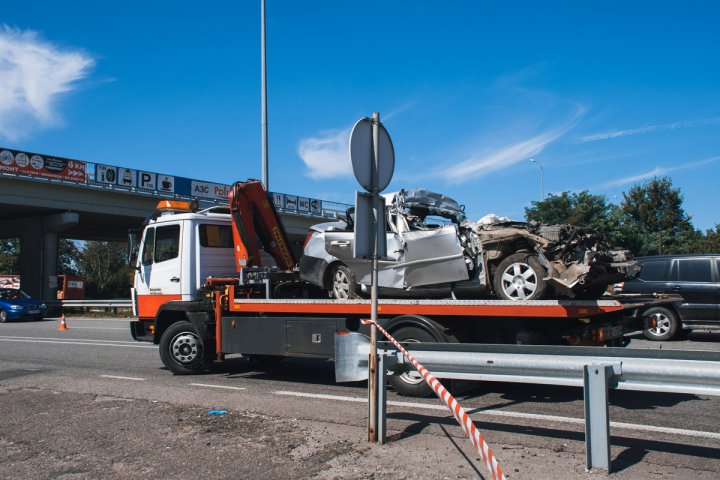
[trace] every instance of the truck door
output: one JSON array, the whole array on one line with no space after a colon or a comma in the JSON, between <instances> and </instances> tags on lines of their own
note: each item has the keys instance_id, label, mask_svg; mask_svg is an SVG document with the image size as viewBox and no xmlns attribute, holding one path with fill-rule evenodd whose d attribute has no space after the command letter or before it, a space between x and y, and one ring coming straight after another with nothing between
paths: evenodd
<instances>
[{"instance_id":1,"label":"truck door","mask_svg":"<svg viewBox=\"0 0 720 480\"><path fill-rule=\"evenodd\" d=\"M144 233L141 249L139 253L138 268L135 275L135 280L137 304L137 315L141 318L154 318L160 306L169 301L182 299L181 289L182 265L179 254L180 250L181 223L172 223L147 228Z\"/></svg>"}]
</instances>

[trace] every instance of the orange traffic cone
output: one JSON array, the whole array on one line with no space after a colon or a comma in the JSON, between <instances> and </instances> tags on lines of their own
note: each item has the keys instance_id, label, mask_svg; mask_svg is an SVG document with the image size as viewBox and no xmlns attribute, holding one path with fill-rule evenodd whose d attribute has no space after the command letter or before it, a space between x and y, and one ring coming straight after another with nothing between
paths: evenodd
<instances>
[{"instance_id":1,"label":"orange traffic cone","mask_svg":"<svg viewBox=\"0 0 720 480\"><path fill-rule=\"evenodd\" d=\"M58 328L57 329L58 331L67 330L68 330L65 319L65 315L63 313L61 316L61 322Z\"/></svg>"}]
</instances>

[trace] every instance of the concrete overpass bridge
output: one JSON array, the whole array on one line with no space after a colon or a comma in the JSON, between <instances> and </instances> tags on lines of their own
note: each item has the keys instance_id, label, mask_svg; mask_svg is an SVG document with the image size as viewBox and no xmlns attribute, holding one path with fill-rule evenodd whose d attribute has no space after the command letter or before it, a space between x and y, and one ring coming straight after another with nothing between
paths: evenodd
<instances>
[{"instance_id":1,"label":"concrete overpass bridge","mask_svg":"<svg viewBox=\"0 0 720 480\"><path fill-rule=\"evenodd\" d=\"M172 198L183 199L198 198L202 207L227 203L228 186L173 176L32 153L0 148L0 238L20 238L20 271L22 288L34 297L48 301L55 298L55 288L51 288L50 279L57 274L58 239L63 238L82 240L125 241L129 230L140 226L143 220L154 211L158 200ZM287 194L271 193L291 241L300 246L310 226L341 214L349 206Z\"/></svg>"}]
</instances>

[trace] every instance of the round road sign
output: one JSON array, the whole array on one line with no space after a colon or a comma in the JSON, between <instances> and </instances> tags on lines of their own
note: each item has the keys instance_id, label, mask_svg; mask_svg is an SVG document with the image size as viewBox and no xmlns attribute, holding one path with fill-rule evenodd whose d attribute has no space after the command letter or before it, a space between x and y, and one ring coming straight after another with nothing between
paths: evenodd
<instances>
[{"instance_id":1,"label":"round road sign","mask_svg":"<svg viewBox=\"0 0 720 480\"><path fill-rule=\"evenodd\" d=\"M387 187L393 175L395 162L393 145L388 132L382 124L378 123L378 147L379 154L377 164L373 160L373 119L365 117L359 120L353 128L350 138L350 155L354 173L357 180L364 189L370 192L381 192Z\"/></svg>"}]
</instances>

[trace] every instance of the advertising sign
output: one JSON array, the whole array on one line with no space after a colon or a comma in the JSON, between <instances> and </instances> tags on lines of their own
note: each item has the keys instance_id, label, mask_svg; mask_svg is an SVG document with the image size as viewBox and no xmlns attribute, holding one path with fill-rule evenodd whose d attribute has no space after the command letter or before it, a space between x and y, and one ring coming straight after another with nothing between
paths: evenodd
<instances>
[{"instance_id":1,"label":"advertising sign","mask_svg":"<svg viewBox=\"0 0 720 480\"><path fill-rule=\"evenodd\" d=\"M136 170L120 167L118 167L117 172L117 184L121 186L128 187L137 187L137 172Z\"/></svg>"},{"instance_id":2,"label":"advertising sign","mask_svg":"<svg viewBox=\"0 0 720 480\"><path fill-rule=\"evenodd\" d=\"M156 175L155 173L140 171L138 177L139 183L138 187L142 189L152 190L156 190Z\"/></svg>"},{"instance_id":3,"label":"advertising sign","mask_svg":"<svg viewBox=\"0 0 720 480\"><path fill-rule=\"evenodd\" d=\"M157 182L157 190L161 192L168 193L174 193L174 188L175 179L173 176L163 175L159 174Z\"/></svg>"},{"instance_id":4,"label":"advertising sign","mask_svg":"<svg viewBox=\"0 0 720 480\"><path fill-rule=\"evenodd\" d=\"M281 193L275 193L274 192L270 193L271 197L272 197L273 203L276 209L283 208L284 208L284 195Z\"/></svg>"},{"instance_id":5,"label":"advertising sign","mask_svg":"<svg viewBox=\"0 0 720 480\"><path fill-rule=\"evenodd\" d=\"M44 156L28 152L23 152L7 149L0 149L0 172L22 175L28 175L52 179L71 181L85 183L87 179L86 174L86 163L79 161L60 157Z\"/></svg>"},{"instance_id":6,"label":"advertising sign","mask_svg":"<svg viewBox=\"0 0 720 480\"><path fill-rule=\"evenodd\" d=\"M285 209L294 211L297 210L298 204L298 197L293 195L285 195Z\"/></svg>"},{"instance_id":7,"label":"advertising sign","mask_svg":"<svg viewBox=\"0 0 720 480\"><path fill-rule=\"evenodd\" d=\"M117 182L117 167L98 164L97 163L95 171L95 181L99 183L115 185Z\"/></svg>"},{"instance_id":8,"label":"advertising sign","mask_svg":"<svg viewBox=\"0 0 720 480\"><path fill-rule=\"evenodd\" d=\"M214 199L224 200L227 201L231 187L227 185L191 180L191 188L190 195L194 197Z\"/></svg>"},{"instance_id":9,"label":"advertising sign","mask_svg":"<svg viewBox=\"0 0 720 480\"><path fill-rule=\"evenodd\" d=\"M310 199L305 197L298 197L298 204L297 208L299 212L310 212Z\"/></svg>"}]
</instances>

